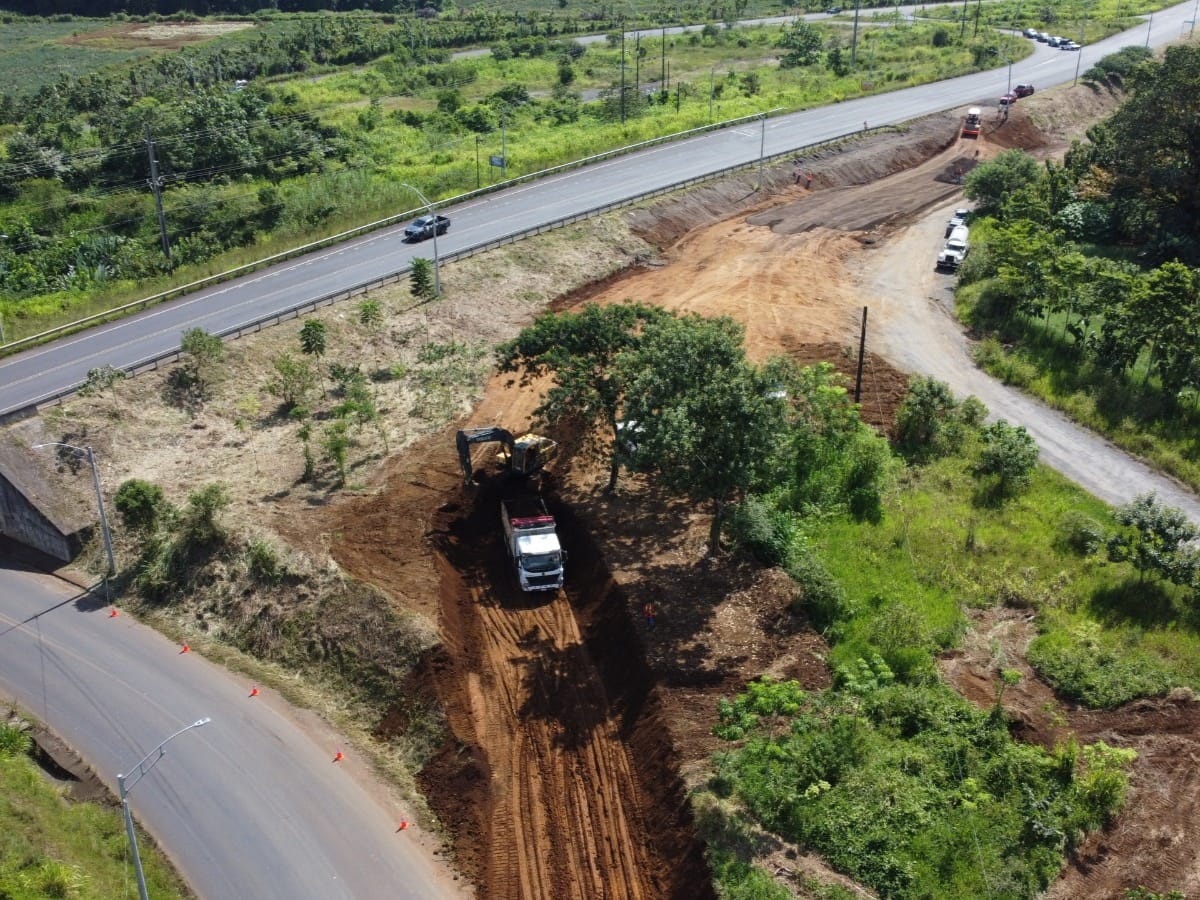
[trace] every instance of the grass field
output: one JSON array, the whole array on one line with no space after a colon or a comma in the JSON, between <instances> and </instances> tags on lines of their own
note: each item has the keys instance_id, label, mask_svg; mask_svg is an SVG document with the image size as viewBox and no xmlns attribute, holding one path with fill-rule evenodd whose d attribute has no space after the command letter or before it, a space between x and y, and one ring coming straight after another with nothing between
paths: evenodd
<instances>
[{"instance_id":1,"label":"grass field","mask_svg":"<svg viewBox=\"0 0 1200 900\"><path fill-rule=\"evenodd\" d=\"M69 43L70 37L100 31L111 25L107 20L77 20L68 22L17 20L0 25L0 83L8 93L32 93L42 86L55 83L62 75L76 77L106 66L113 65L153 53L150 49L110 48Z\"/></svg>"},{"instance_id":2,"label":"grass field","mask_svg":"<svg viewBox=\"0 0 1200 900\"><path fill-rule=\"evenodd\" d=\"M111 900L136 893L122 817L118 806L69 801L22 751L6 755L3 748L10 742L3 733L11 730L0 725L0 897L27 900L46 898L69 898L73 900ZM138 843L150 893L154 898L183 898L191 895L166 864L144 833Z\"/></svg>"},{"instance_id":3,"label":"grass field","mask_svg":"<svg viewBox=\"0 0 1200 900\"><path fill-rule=\"evenodd\" d=\"M1031 662L1059 691L1095 706L1111 707L1140 696L1163 694L1173 686L1200 688L1200 641L1192 600L1184 589L1140 578L1127 564L1107 563L1103 551L1082 557L1068 547L1069 532L1084 523L1100 532L1115 530L1108 507L1044 466L1039 469L1029 490L1003 506L979 505L968 461L954 456L908 472L901 488L889 500L883 521L877 525L848 521L823 523L815 540L829 569L842 584L856 611L841 627L842 638L833 649L832 664L853 664L858 657L880 651L897 672L931 667L933 655L954 646L968 624L964 610L1004 604L1036 611L1041 634L1031 649Z\"/></svg>"}]
</instances>

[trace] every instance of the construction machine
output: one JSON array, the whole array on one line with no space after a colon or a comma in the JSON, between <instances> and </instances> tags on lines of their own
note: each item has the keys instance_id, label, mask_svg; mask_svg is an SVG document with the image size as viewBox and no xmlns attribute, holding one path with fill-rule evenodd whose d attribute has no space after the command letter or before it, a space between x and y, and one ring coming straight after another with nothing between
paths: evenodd
<instances>
[{"instance_id":1,"label":"construction machine","mask_svg":"<svg viewBox=\"0 0 1200 900\"><path fill-rule=\"evenodd\" d=\"M968 109L962 130L962 137L969 137L978 138L980 134L982 119L982 112L980 108L976 107L972 107Z\"/></svg>"},{"instance_id":2,"label":"construction machine","mask_svg":"<svg viewBox=\"0 0 1200 900\"><path fill-rule=\"evenodd\" d=\"M468 486L472 483L474 471L471 455L471 445L478 443L501 443L501 448L496 456L508 475L529 476L538 472L556 456L558 443L549 438L531 433L515 437L505 429L497 426L481 427L457 431L456 443L464 477L464 485Z\"/></svg>"}]
</instances>

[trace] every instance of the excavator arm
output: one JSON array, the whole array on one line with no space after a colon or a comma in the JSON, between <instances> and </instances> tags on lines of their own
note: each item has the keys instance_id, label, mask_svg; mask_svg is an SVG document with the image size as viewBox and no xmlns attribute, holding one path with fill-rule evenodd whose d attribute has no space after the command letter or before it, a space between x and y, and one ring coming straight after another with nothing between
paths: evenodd
<instances>
[{"instance_id":1,"label":"excavator arm","mask_svg":"<svg viewBox=\"0 0 1200 900\"><path fill-rule=\"evenodd\" d=\"M461 466L464 473L464 485L471 485L473 473L473 467L470 454L470 445L478 443L500 442L511 455L514 445L513 435L505 429L495 426L461 430L457 432L456 441Z\"/></svg>"}]
</instances>

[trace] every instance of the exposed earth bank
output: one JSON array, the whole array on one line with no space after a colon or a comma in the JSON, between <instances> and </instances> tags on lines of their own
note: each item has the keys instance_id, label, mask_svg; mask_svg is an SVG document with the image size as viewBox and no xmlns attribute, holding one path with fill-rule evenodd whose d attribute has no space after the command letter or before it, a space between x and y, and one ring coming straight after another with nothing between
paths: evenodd
<instances>
[{"instance_id":1,"label":"exposed earth bank","mask_svg":"<svg viewBox=\"0 0 1200 900\"><path fill-rule=\"evenodd\" d=\"M552 598L523 595L514 588L498 537L497 502L486 453L476 453L478 488L462 489L450 429L392 462L379 491L318 512L320 530L337 536L330 549L343 568L378 585L405 584L405 594L436 598L444 645L428 657L410 690L435 693L447 710L453 737L422 776L429 801L452 830L455 855L485 898L707 897L712 891L685 804L685 791L717 744L709 733L717 700L765 671L819 689L829 683L823 640L787 610L793 588L784 576L731 561L702 565L706 515L633 479L614 497L600 493L601 475L583 459L560 460L549 497L570 555L569 589ZM959 198L957 175L1003 148L1016 146L1047 155L1115 102L1084 87L1025 103L1006 123L990 122L980 142L963 143L953 117L931 117L902 132L799 163L815 176L810 190L785 166L771 174L769 197L749 191L747 181L730 180L629 214L633 227L662 253L660 258L555 301L555 309L630 298L682 311L733 316L746 326L749 351L757 358L784 351L808 362L828 359L851 377L865 284L887 274L872 270L872 249ZM1110 713L1068 710L1031 673L1008 703L1030 739L1051 743L1069 732L1139 749L1128 810L1110 830L1091 839L1054 890L1055 897L1115 896L1126 886L1193 889L1198 885L1194 847L1200 830L1193 812L1196 706L1181 698ZM868 355L863 388L864 418L888 429L907 378L881 356ZM500 424L514 431L527 424L538 397L496 378L465 425ZM946 675L969 697L991 702L994 672L968 648L947 664ZM790 865L833 879L819 861L803 858ZM652 629L638 613L652 599L660 613Z\"/></svg>"}]
</instances>

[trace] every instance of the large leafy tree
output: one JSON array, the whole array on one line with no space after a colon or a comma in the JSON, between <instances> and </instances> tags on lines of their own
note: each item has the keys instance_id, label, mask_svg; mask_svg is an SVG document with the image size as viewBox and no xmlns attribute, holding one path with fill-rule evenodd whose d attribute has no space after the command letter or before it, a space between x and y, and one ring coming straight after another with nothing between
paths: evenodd
<instances>
[{"instance_id":1,"label":"large leafy tree","mask_svg":"<svg viewBox=\"0 0 1200 900\"><path fill-rule=\"evenodd\" d=\"M1133 93L1107 123L1107 139L1101 143L1095 162L1117 174L1116 194L1135 193L1155 209L1156 217L1138 217L1153 231L1188 236L1190 251L1196 252L1195 232L1200 225L1200 95L1195 88L1200 81L1200 48L1189 46L1168 47L1161 64L1147 64L1135 69L1129 81Z\"/></svg>"},{"instance_id":2,"label":"large leafy tree","mask_svg":"<svg viewBox=\"0 0 1200 900\"><path fill-rule=\"evenodd\" d=\"M964 190L965 196L976 202L979 211L989 213L1001 211L1006 205L1013 204L1024 206L1028 204L1018 204L1018 198L1037 188L1042 172L1036 161L1030 156L1019 150L1006 150L991 160L976 167L968 174Z\"/></svg>"},{"instance_id":3,"label":"large leafy tree","mask_svg":"<svg viewBox=\"0 0 1200 900\"><path fill-rule=\"evenodd\" d=\"M785 26L777 42L778 47L786 51L779 61L781 68L792 68L808 66L818 61L822 48L821 32L800 18L789 26Z\"/></svg>"},{"instance_id":4,"label":"large leafy tree","mask_svg":"<svg viewBox=\"0 0 1200 900\"><path fill-rule=\"evenodd\" d=\"M653 469L666 487L712 505L713 515L709 538L710 556L720 552L720 537L727 507L739 494L761 483L777 466L788 439L787 397L779 388L780 363L758 369L744 358L742 327L729 318L707 319L693 315L661 319L647 326L638 344L618 361L627 383L625 415L638 423L636 455L639 463Z\"/></svg>"},{"instance_id":5,"label":"large leafy tree","mask_svg":"<svg viewBox=\"0 0 1200 900\"><path fill-rule=\"evenodd\" d=\"M521 373L521 383L527 386L548 376L553 379L534 415L544 423L570 421L584 426L586 449L608 455L609 475L607 491L615 488L622 459L619 425L625 394L625 374L615 365L620 354L635 347L645 324L668 315L658 308L633 303L603 306L588 304L580 311L544 314L512 340L498 347L497 355L500 371Z\"/></svg>"},{"instance_id":6,"label":"large leafy tree","mask_svg":"<svg viewBox=\"0 0 1200 900\"><path fill-rule=\"evenodd\" d=\"M1129 316L1138 346L1149 345L1151 350L1151 365L1160 377L1165 393L1174 398L1181 389L1194 384L1197 372L1196 359L1200 352L1200 280L1194 270L1178 262L1167 262L1137 283L1128 303Z\"/></svg>"}]
</instances>

